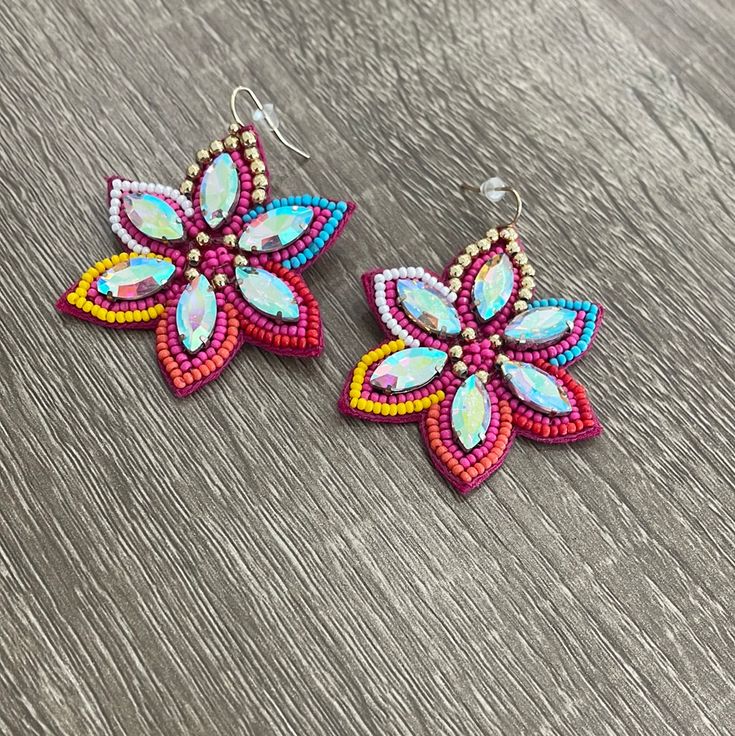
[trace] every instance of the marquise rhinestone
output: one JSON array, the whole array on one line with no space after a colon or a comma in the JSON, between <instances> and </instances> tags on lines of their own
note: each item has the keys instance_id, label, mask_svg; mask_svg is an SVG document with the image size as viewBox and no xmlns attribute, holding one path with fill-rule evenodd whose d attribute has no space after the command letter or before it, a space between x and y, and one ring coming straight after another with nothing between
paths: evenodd
<instances>
[{"instance_id":1,"label":"marquise rhinestone","mask_svg":"<svg viewBox=\"0 0 735 736\"><path fill-rule=\"evenodd\" d=\"M171 281L176 269L173 263L161 259L142 257L132 257L113 266L102 274L97 281L96 288L100 294L114 300L136 300L145 298L155 294L161 290Z\"/></svg>"},{"instance_id":2,"label":"marquise rhinestone","mask_svg":"<svg viewBox=\"0 0 735 736\"><path fill-rule=\"evenodd\" d=\"M425 386L437 377L443 369L448 357L445 352L432 348L419 347L405 349L392 354L385 358L377 367L370 378L370 382L372 386L386 393L396 393L405 392Z\"/></svg>"},{"instance_id":3,"label":"marquise rhinestone","mask_svg":"<svg viewBox=\"0 0 735 736\"><path fill-rule=\"evenodd\" d=\"M492 408L490 397L486 387L480 378L476 374L467 378L458 388L452 401L451 412L452 429L457 440L465 451L469 452L484 441L491 420Z\"/></svg>"},{"instance_id":4,"label":"marquise rhinestone","mask_svg":"<svg viewBox=\"0 0 735 736\"><path fill-rule=\"evenodd\" d=\"M559 385L554 377L533 365L524 362L507 360L500 365L501 373L512 393L524 403L542 413L553 416L559 416L571 413L572 407L567 394Z\"/></svg>"},{"instance_id":5,"label":"marquise rhinestone","mask_svg":"<svg viewBox=\"0 0 735 736\"><path fill-rule=\"evenodd\" d=\"M206 170L202 178L200 190L200 206L203 218L211 229L217 229L225 223L232 213L238 201L240 192L240 183L238 171L232 157L229 153L223 153L215 158Z\"/></svg>"},{"instance_id":6,"label":"marquise rhinestone","mask_svg":"<svg viewBox=\"0 0 735 736\"><path fill-rule=\"evenodd\" d=\"M483 321L489 321L506 305L512 294L514 283L513 267L510 259L504 252L488 259L477 274L473 287L472 293L474 306L479 318Z\"/></svg>"},{"instance_id":7,"label":"marquise rhinestone","mask_svg":"<svg viewBox=\"0 0 735 736\"><path fill-rule=\"evenodd\" d=\"M195 353L205 348L208 344L215 328L217 312L216 296L207 277L201 274L188 284L182 292L177 305L176 316L177 329L183 346L188 353Z\"/></svg>"},{"instance_id":8,"label":"marquise rhinestone","mask_svg":"<svg viewBox=\"0 0 735 736\"><path fill-rule=\"evenodd\" d=\"M271 252L279 250L287 246L299 238L307 229L313 217L313 211L310 207L288 205L274 208L259 215L248 224L240 237L238 244L240 249L249 252Z\"/></svg>"},{"instance_id":9,"label":"marquise rhinestone","mask_svg":"<svg viewBox=\"0 0 735 736\"><path fill-rule=\"evenodd\" d=\"M572 332L577 314L575 310L553 306L532 308L514 317L507 326L504 333L505 342L511 346L539 348L545 347L555 343Z\"/></svg>"},{"instance_id":10,"label":"marquise rhinestone","mask_svg":"<svg viewBox=\"0 0 735 736\"><path fill-rule=\"evenodd\" d=\"M294 322L299 320L299 307L294 294L290 287L281 279L266 269L247 266L242 266L235 269L235 275L241 293L244 299L257 310L267 316L286 322Z\"/></svg>"},{"instance_id":11,"label":"marquise rhinestone","mask_svg":"<svg viewBox=\"0 0 735 736\"><path fill-rule=\"evenodd\" d=\"M145 235L156 240L167 241L178 241L184 237L184 226L178 214L168 202L154 195L143 193L130 193L123 196L123 202L126 214L135 228Z\"/></svg>"},{"instance_id":12,"label":"marquise rhinestone","mask_svg":"<svg viewBox=\"0 0 735 736\"><path fill-rule=\"evenodd\" d=\"M455 336L461 333L461 325L458 312L445 295L438 290L422 280L410 279L398 279L397 284L398 301L401 307L408 317L427 332L439 335Z\"/></svg>"}]
</instances>

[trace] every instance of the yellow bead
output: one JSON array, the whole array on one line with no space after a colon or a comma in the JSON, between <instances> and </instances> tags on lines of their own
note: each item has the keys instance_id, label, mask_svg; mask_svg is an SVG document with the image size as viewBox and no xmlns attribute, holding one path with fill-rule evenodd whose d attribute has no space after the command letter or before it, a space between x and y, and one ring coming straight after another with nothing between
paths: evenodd
<instances>
[{"instance_id":1,"label":"yellow bead","mask_svg":"<svg viewBox=\"0 0 735 736\"><path fill-rule=\"evenodd\" d=\"M114 323L116 320L116 314L115 312L110 310L109 312L108 310L106 317L106 321L109 323Z\"/></svg>"},{"instance_id":2,"label":"yellow bead","mask_svg":"<svg viewBox=\"0 0 735 736\"><path fill-rule=\"evenodd\" d=\"M445 392L442 390L438 390L436 394L437 398L437 401L440 401L444 399L445 397Z\"/></svg>"},{"instance_id":3,"label":"yellow bead","mask_svg":"<svg viewBox=\"0 0 735 736\"><path fill-rule=\"evenodd\" d=\"M424 397L422 400L422 405L423 409L428 409L431 405L431 401L429 397Z\"/></svg>"},{"instance_id":4,"label":"yellow bead","mask_svg":"<svg viewBox=\"0 0 735 736\"><path fill-rule=\"evenodd\" d=\"M350 399L356 399L360 397L360 393L361 393L359 389L354 389L349 392L349 395Z\"/></svg>"},{"instance_id":5,"label":"yellow bead","mask_svg":"<svg viewBox=\"0 0 735 736\"><path fill-rule=\"evenodd\" d=\"M147 322L151 319L147 309L143 309L145 310L141 310L141 315L143 322Z\"/></svg>"},{"instance_id":6,"label":"yellow bead","mask_svg":"<svg viewBox=\"0 0 735 736\"><path fill-rule=\"evenodd\" d=\"M107 321L107 311L104 307L100 307L96 315L97 318L101 321Z\"/></svg>"},{"instance_id":7,"label":"yellow bead","mask_svg":"<svg viewBox=\"0 0 735 736\"><path fill-rule=\"evenodd\" d=\"M373 413L377 415L382 413L382 406L379 402L375 402L373 408Z\"/></svg>"},{"instance_id":8,"label":"yellow bead","mask_svg":"<svg viewBox=\"0 0 735 736\"><path fill-rule=\"evenodd\" d=\"M156 307L150 307L148 310L149 315L151 319L156 319L159 315L159 313Z\"/></svg>"},{"instance_id":9,"label":"yellow bead","mask_svg":"<svg viewBox=\"0 0 735 736\"><path fill-rule=\"evenodd\" d=\"M125 319L124 312L120 311L116 311L118 312L111 312L111 314L114 314L114 318L117 323L124 323Z\"/></svg>"},{"instance_id":10,"label":"yellow bead","mask_svg":"<svg viewBox=\"0 0 735 736\"><path fill-rule=\"evenodd\" d=\"M386 404L383 404L380 413L384 416L388 416L390 413L390 405Z\"/></svg>"},{"instance_id":11,"label":"yellow bead","mask_svg":"<svg viewBox=\"0 0 735 736\"><path fill-rule=\"evenodd\" d=\"M357 408L358 404L359 403L357 399L353 398L350 402L350 408L354 409Z\"/></svg>"},{"instance_id":12,"label":"yellow bead","mask_svg":"<svg viewBox=\"0 0 735 736\"><path fill-rule=\"evenodd\" d=\"M363 357L360 361L357 366L357 370L362 372L364 374L366 371L368 367L367 361L364 359L368 356L363 356Z\"/></svg>"},{"instance_id":13,"label":"yellow bead","mask_svg":"<svg viewBox=\"0 0 735 736\"><path fill-rule=\"evenodd\" d=\"M412 401L408 401L404 403L406 408L406 413L413 413L414 409L414 402Z\"/></svg>"},{"instance_id":14,"label":"yellow bead","mask_svg":"<svg viewBox=\"0 0 735 736\"><path fill-rule=\"evenodd\" d=\"M87 313L91 312L92 306L93 306L93 302L86 300L85 301L83 307L83 311Z\"/></svg>"},{"instance_id":15,"label":"yellow bead","mask_svg":"<svg viewBox=\"0 0 735 736\"><path fill-rule=\"evenodd\" d=\"M106 257L103 262L105 271L106 270L110 269L114 265L111 259Z\"/></svg>"},{"instance_id":16,"label":"yellow bead","mask_svg":"<svg viewBox=\"0 0 735 736\"><path fill-rule=\"evenodd\" d=\"M98 317L98 315L100 308L97 304L93 304L91 309L90 312L93 317Z\"/></svg>"},{"instance_id":17,"label":"yellow bead","mask_svg":"<svg viewBox=\"0 0 735 736\"><path fill-rule=\"evenodd\" d=\"M398 412L398 405L394 404L393 404L391 405L390 406L390 416L395 416Z\"/></svg>"},{"instance_id":18,"label":"yellow bead","mask_svg":"<svg viewBox=\"0 0 735 736\"><path fill-rule=\"evenodd\" d=\"M125 318L125 322L129 323L133 322L133 312L129 310L127 310L124 314Z\"/></svg>"},{"instance_id":19,"label":"yellow bead","mask_svg":"<svg viewBox=\"0 0 735 736\"><path fill-rule=\"evenodd\" d=\"M364 412L371 413L373 408L373 402L370 400L366 400L364 408Z\"/></svg>"},{"instance_id":20,"label":"yellow bead","mask_svg":"<svg viewBox=\"0 0 735 736\"><path fill-rule=\"evenodd\" d=\"M364 398L360 398L357 403L357 407L360 411L364 411L366 407L366 401Z\"/></svg>"},{"instance_id":21,"label":"yellow bead","mask_svg":"<svg viewBox=\"0 0 735 736\"><path fill-rule=\"evenodd\" d=\"M110 259L113 265L115 265L119 264L120 260L119 255L116 254L110 257L112 258Z\"/></svg>"},{"instance_id":22,"label":"yellow bead","mask_svg":"<svg viewBox=\"0 0 735 736\"><path fill-rule=\"evenodd\" d=\"M135 309L133 313L133 318L135 322L139 322L142 320L142 316L140 310Z\"/></svg>"}]
</instances>

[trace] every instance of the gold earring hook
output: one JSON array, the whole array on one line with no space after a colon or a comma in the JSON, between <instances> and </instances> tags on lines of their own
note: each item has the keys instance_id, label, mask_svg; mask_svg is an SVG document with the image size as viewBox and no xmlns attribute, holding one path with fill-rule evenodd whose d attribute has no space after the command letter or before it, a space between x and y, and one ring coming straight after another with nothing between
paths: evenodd
<instances>
[{"instance_id":1,"label":"gold earring hook","mask_svg":"<svg viewBox=\"0 0 735 736\"><path fill-rule=\"evenodd\" d=\"M512 227L516 225L522 213L523 207L523 202L519 193L515 188L505 185L502 180L496 177L492 177L479 186L463 183L460 185L462 190L475 192L483 195L492 202L499 202L503 197L505 193L510 193L514 196L516 207L515 213L513 219L508 223L500 227Z\"/></svg>"},{"instance_id":2,"label":"gold earring hook","mask_svg":"<svg viewBox=\"0 0 735 736\"><path fill-rule=\"evenodd\" d=\"M230 100L230 107L233 120L239 125L245 125L237 114L236 105L237 96L242 92L246 92L250 97L258 112L259 112L271 131L284 146L293 151L308 161L311 156L293 144L286 140L280 130L279 122L273 105L268 103L264 106L252 89L244 86L238 86L233 90Z\"/></svg>"}]
</instances>

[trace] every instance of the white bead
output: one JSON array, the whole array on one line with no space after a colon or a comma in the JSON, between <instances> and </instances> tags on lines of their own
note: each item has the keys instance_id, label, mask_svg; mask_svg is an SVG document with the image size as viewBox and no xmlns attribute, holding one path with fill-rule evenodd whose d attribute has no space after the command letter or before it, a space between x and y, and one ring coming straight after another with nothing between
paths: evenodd
<instances>
[{"instance_id":1,"label":"white bead","mask_svg":"<svg viewBox=\"0 0 735 736\"><path fill-rule=\"evenodd\" d=\"M399 277L404 279L408 276L406 267L400 267L398 271L399 273Z\"/></svg>"},{"instance_id":2,"label":"white bead","mask_svg":"<svg viewBox=\"0 0 735 736\"><path fill-rule=\"evenodd\" d=\"M432 276L428 279L427 284L428 282L430 286L436 286L438 282L438 281L437 277L433 276Z\"/></svg>"},{"instance_id":3,"label":"white bead","mask_svg":"<svg viewBox=\"0 0 735 736\"><path fill-rule=\"evenodd\" d=\"M184 215L189 218L193 217L194 213L194 209L190 207L184 211Z\"/></svg>"},{"instance_id":4,"label":"white bead","mask_svg":"<svg viewBox=\"0 0 735 736\"><path fill-rule=\"evenodd\" d=\"M111 224L115 224L120 222L120 218L118 214L114 214L109 217L109 220Z\"/></svg>"},{"instance_id":5,"label":"white bead","mask_svg":"<svg viewBox=\"0 0 735 736\"><path fill-rule=\"evenodd\" d=\"M119 188L115 188L110 191L110 198L113 199L118 199L122 196L122 192Z\"/></svg>"},{"instance_id":6,"label":"white bead","mask_svg":"<svg viewBox=\"0 0 735 736\"><path fill-rule=\"evenodd\" d=\"M425 273L423 268L421 267L416 267L415 270L415 276L418 278L423 278Z\"/></svg>"},{"instance_id":7,"label":"white bead","mask_svg":"<svg viewBox=\"0 0 735 736\"><path fill-rule=\"evenodd\" d=\"M457 297L457 293L453 292L449 292L446 296L447 296L448 301L452 303L456 301Z\"/></svg>"},{"instance_id":8,"label":"white bead","mask_svg":"<svg viewBox=\"0 0 735 736\"><path fill-rule=\"evenodd\" d=\"M119 215L120 209L118 205L111 205L109 209L109 214L112 215Z\"/></svg>"},{"instance_id":9,"label":"white bead","mask_svg":"<svg viewBox=\"0 0 735 736\"><path fill-rule=\"evenodd\" d=\"M387 328L391 330L396 326L398 325L398 323L394 318L390 318L386 323Z\"/></svg>"},{"instance_id":10,"label":"white bead","mask_svg":"<svg viewBox=\"0 0 735 736\"><path fill-rule=\"evenodd\" d=\"M384 282L375 285L375 294L385 294L385 284Z\"/></svg>"},{"instance_id":11,"label":"white bead","mask_svg":"<svg viewBox=\"0 0 735 736\"><path fill-rule=\"evenodd\" d=\"M402 330L401 326L396 322L395 326L391 327L391 331L395 336L399 336L402 331Z\"/></svg>"},{"instance_id":12,"label":"white bead","mask_svg":"<svg viewBox=\"0 0 735 736\"><path fill-rule=\"evenodd\" d=\"M376 289L378 284L381 284L385 282L385 278L384 274L380 273L382 274L376 274L374 278L374 282L376 285Z\"/></svg>"},{"instance_id":13,"label":"white bead","mask_svg":"<svg viewBox=\"0 0 735 736\"><path fill-rule=\"evenodd\" d=\"M123 243L127 245L130 241L132 239L129 233L125 231L124 230L120 236L120 237Z\"/></svg>"},{"instance_id":14,"label":"white bead","mask_svg":"<svg viewBox=\"0 0 735 736\"><path fill-rule=\"evenodd\" d=\"M381 318L384 323L387 323L391 318L391 316L389 312L384 312L386 313L381 314Z\"/></svg>"},{"instance_id":15,"label":"white bead","mask_svg":"<svg viewBox=\"0 0 735 736\"><path fill-rule=\"evenodd\" d=\"M415 278L416 276L416 268L414 267L408 267L407 270L407 276L410 278Z\"/></svg>"},{"instance_id":16,"label":"white bead","mask_svg":"<svg viewBox=\"0 0 735 736\"><path fill-rule=\"evenodd\" d=\"M389 269L385 269L387 270L384 270L383 275L386 280L391 280L393 277L391 272Z\"/></svg>"},{"instance_id":17,"label":"white bead","mask_svg":"<svg viewBox=\"0 0 735 736\"><path fill-rule=\"evenodd\" d=\"M390 272L391 274L391 278L394 279L398 279L400 276L399 271L397 268L393 268Z\"/></svg>"},{"instance_id":18,"label":"white bead","mask_svg":"<svg viewBox=\"0 0 735 736\"><path fill-rule=\"evenodd\" d=\"M163 188L163 195L167 197L170 197L173 191L171 187L167 186Z\"/></svg>"},{"instance_id":19,"label":"white bead","mask_svg":"<svg viewBox=\"0 0 735 736\"><path fill-rule=\"evenodd\" d=\"M140 249L138 252L144 255L146 255L150 253L150 248L146 246L142 246L144 247L140 247Z\"/></svg>"},{"instance_id":20,"label":"white bead","mask_svg":"<svg viewBox=\"0 0 735 736\"><path fill-rule=\"evenodd\" d=\"M164 186L160 184L156 184L154 189L155 193L161 195L162 195L164 190Z\"/></svg>"},{"instance_id":21,"label":"white bead","mask_svg":"<svg viewBox=\"0 0 735 736\"><path fill-rule=\"evenodd\" d=\"M152 183L148 183L146 186L146 189L148 193L153 194L155 193L156 185Z\"/></svg>"},{"instance_id":22,"label":"white bead","mask_svg":"<svg viewBox=\"0 0 735 736\"><path fill-rule=\"evenodd\" d=\"M490 201L496 203L501 201L507 193L501 189L506 186L505 182L499 177L492 177L481 184L480 189L481 193Z\"/></svg>"},{"instance_id":23,"label":"white bead","mask_svg":"<svg viewBox=\"0 0 735 736\"><path fill-rule=\"evenodd\" d=\"M111 228L113 233L118 234L122 230L122 226L118 223L113 223Z\"/></svg>"},{"instance_id":24,"label":"white bead","mask_svg":"<svg viewBox=\"0 0 735 736\"><path fill-rule=\"evenodd\" d=\"M112 189L116 189L118 190L120 189L122 185L122 181L118 177L111 182Z\"/></svg>"},{"instance_id":25,"label":"white bead","mask_svg":"<svg viewBox=\"0 0 735 736\"><path fill-rule=\"evenodd\" d=\"M123 191L129 191L131 187L131 182L130 182L126 180L122 182L119 188Z\"/></svg>"},{"instance_id":26,"label":"white bead","mask_svg":"<svg viewBox=\"0 0 735 736\"><path fill-rule=\"evenodd\" d=\"M389 312L390 310L390 306L386 304L383 304L378 307L379 314L383 315Z\"/></svg>"}]
</instances>

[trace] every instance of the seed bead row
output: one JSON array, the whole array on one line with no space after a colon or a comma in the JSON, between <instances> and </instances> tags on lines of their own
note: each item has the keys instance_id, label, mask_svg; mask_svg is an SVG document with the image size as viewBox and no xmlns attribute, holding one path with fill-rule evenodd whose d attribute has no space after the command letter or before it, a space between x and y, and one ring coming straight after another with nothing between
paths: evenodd
<instances>
[{"instance_id":1,"label":"seed bead row","mask_svg":"<svg viewBox=\"0 0 735 736\"><path fill-rule=\"evenodd\" d=\"M75 289L68 294L66 298L68 303L89 314L102 322L123 324L137 322L148 322L161 316L165 308L163 304L155 302L150 298L141 304L136 302L137 309L110 309L100 304L95 303L94 298L98 298L98 293L93 289L93 284L97 279L114 266L129 260L129 254L124 252L102 260L89 268L81 277ZM143 256L150 258L159 258L153 253ZM167 261L171 262L171 258L163 258Z\"/></svg>"},{"instance_id":2,"label":"seed bead row","mask_svg":"<svg viewBox=\"0 0 735 736\"><path fill-rule=\"evenodd\" d=\"M370 366L407 347L403 341L399 339L385 344L362 356L354 370L349 390L350 407L366 413L385 416L402 416L422 411L431 407L444 399L446 393L440 389L425 397L417 399L388 403L362 397L366 374Z\"/></svg>"}]
</instances>

